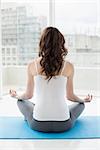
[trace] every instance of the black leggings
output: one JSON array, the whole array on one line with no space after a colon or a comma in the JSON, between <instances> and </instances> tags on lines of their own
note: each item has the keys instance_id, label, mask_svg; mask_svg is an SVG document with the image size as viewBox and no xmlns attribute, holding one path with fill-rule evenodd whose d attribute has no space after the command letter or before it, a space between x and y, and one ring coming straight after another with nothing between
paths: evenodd
<instances>
[{"instance_id":1,"label":"black leggings","mask_svg":"<svg viewBox=\"0 0 100 150\"><path fill-rule=\"evenodd\" d=\"M63 132L68 130L74 126L75 122L80 115L83 111L85 106L84 103L75 103L77 102L73 103L75 104L69 105L70 117L71 118L65 121L40 121L36 120L33 118L33 114L34 104L28 100L18 100L17 102L19 109L24 116L27 121L29 126L30 126L31 129L44 132Z\"/></svg>"}]
</instances>

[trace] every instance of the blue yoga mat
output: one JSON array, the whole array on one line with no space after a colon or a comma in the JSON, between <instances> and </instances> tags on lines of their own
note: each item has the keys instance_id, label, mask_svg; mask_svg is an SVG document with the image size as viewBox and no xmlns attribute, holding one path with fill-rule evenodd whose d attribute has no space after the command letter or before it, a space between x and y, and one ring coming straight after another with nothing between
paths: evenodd
<instances>
[{"instance_id":1,"label":"blue yoga mat","mask_svg":"<svg viewBox=\"0 0 100 150\"><path fill-rule=\"evenodd\" d=\"M87 116L83 117L80 117L76 122L74 127L70 130L65 132L59 133L46 133L35 131L29 128L29 127L26 121L22 120L24 119L20 117L0 117L0 139L81 139L96 138L100 138L100 117L92 116Z\"/></svg>"}]
</instances>

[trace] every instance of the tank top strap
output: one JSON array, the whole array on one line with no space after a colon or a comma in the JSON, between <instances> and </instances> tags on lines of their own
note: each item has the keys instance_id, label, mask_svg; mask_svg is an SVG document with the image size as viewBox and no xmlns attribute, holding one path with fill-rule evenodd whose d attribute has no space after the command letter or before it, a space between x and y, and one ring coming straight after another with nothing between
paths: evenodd
<instances>
[{"instance_id":1,"label":"tank top strap","mask_svg":"<svg viewBox=\"0 0 100 150\"><path fill-rule=\"evenodd\" d=\"M66 65L66 60L63 65L62 71L61 72L61 76L64 70Z\"/></svg>"},{"instance_id":2,"label":"tank top strap","mask_svg":"<svg viewBox=\"0 0 100 150\"><path fill-rule=\"evenodd\" d=\"M36 72L37 76L38 74L38 68L37 63L35 58L34 60Z\"/></svg>"}]
</instances>

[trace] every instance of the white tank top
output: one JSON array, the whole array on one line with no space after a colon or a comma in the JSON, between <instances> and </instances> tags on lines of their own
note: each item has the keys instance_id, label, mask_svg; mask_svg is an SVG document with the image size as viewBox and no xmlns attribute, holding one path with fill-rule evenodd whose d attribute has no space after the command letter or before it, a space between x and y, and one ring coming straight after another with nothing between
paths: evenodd
<instances>
[{"instance_id":1,"label":"white tank top","mask_svg":"<svg viewBox=\"0 0 100 150\"><path fill-rule=\"evenodd\" d=\"M45 76L38 74L38 71L37 65L35 60L35 65L37 73L37 75L34 76L34 94L35 104L33 112L33 115L34 119L41 121L64 121L69 119L70 118L69 111L66 98L66 89L67 77L63 76L62 73L64 69L65 63L64 64L61 74L61 75L53 77L48 83L48 80L45 80Z\"/></svg>"}]
</instances>

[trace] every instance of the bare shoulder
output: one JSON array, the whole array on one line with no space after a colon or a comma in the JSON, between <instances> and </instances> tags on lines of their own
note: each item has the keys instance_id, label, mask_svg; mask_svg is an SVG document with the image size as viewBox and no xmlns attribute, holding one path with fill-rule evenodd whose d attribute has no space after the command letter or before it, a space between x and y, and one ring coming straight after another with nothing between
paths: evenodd
<instances>
[{"instance_id":1,"label":"bare shoulder","mask_svg":"<svg viewBox=\"0 0 100 150\"><path fill-rule=\"evenodd\" d=\"M74 66L71 62L67 61L66 62L66 67L70 68L68 69L73 69L74 67Z\"/></svg>"},{"instance_id":2,"label":"bare shoulder","mask_svg":"<svg viewBox=\"0 0 100 150\"><path fill-rule=\"evenodd\" d=\"M28 66L34 66L35 62L37 63L38 62L40 58L38 57L36 58L35 58L31 60L28 62Z\"/></svg>"},{"instance_id":3,"label":"bare shoulder","mask_svg":"<svg viewBox=\"0 0 100 150\"><path fill-rule=\"evenodd\" d=\"M27 66L29 67L27 68L32 68L30 67L34 66L34 60L36 59L31 60L29 61Z\"/></svg>"},{"instance_id":4,"label":"bare shoulder","mask_svg":"<svg viewBox=\"0 0 100 150\"><path fill-rule=\"evenodd\" d=\"M36 62L37 66L40 59L40 57L36 57L38 58L34 58L34 59L29 61L28 64L28 69L31 73L32 75L36 75L36 70L35 66L36 68L35 64Z\"/></svg>"},{"instance_id":5,"label":"bare shoulder","mask_svg":"<svg viewBox=\"0 0 100 150\"><path fill-rule=\"evenodd\" d=\"M68 77L73 75L74 73L74 66L71 62L67 61L66 62L66 73Z\"/></svg>"},{"instance_id":6,"label":"bare shoulder","mask_svg":"<svg viewBox=\"0 0 100 150\"><path fill-rule=\"evenodd\" d=\"M29 61L27 66L28 70L28 72L30 72L33 76L35 73L35 60L37 59L34 59Z\"/></svg>"}]
</instances>

